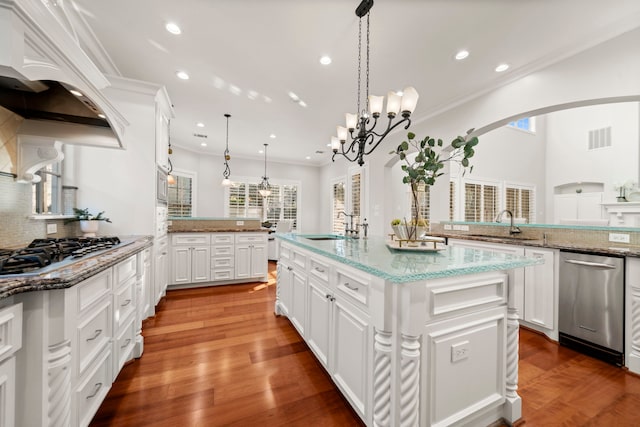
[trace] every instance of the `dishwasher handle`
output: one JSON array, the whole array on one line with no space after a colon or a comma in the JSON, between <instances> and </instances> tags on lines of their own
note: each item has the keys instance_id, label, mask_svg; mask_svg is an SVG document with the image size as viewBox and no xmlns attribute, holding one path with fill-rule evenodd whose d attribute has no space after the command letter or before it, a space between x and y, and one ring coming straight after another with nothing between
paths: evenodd
<instances>
[{"instance_id":1,"label":"dishwasher handle","mask_svg":"<svg viewBox=\"0 0 640 427\"><path fill-rule=\"evenodd\" d=\"M614 269L617 267L616 266L608 264L603 263L591 262L579 260L568 259L564 261L567 263L572 264L589 267L607 269Z\"/></svg>"}]
</instances>

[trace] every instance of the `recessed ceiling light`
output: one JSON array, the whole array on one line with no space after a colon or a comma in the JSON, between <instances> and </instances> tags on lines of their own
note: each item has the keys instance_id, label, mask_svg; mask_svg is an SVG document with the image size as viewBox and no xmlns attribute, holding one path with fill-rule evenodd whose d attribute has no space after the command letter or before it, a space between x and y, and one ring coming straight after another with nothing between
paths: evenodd
<instances>
[{"instance_id":1,"label":"recessed ceiling light","mask_svg":"<svg viewBox=\"0 0 640 427\"><path fill-rule=\"evenodd\" d=\"M305 158L306 160L310 160L312 158L310 156L306 156Z\"/></svg>"},{"instance_id":2,"label":"recessed ceiling light","mask_svg":"<svg viewBox=\"0 0 640 427\"><path fill-rule=\"evenodd\" d=\"M183 80L187 80L189 79L189 75L184 71L177 71L176 74L177 77Z\"/></svg>"},{"instance_id":3,"label":"recessed ceiling light","mask_svg":"<svg viewBox=\"0 0 640 427\"><path fill-rule=\"evenodd\" d=\"M457 52L455 56L456 61L457 60L461 60L466 58L469 56L469 52L466 50L462 50L458 52Z\"/></svg>"},{"instance_id":4,"label":"recessed ceiling light","mask_svg":"<svg viewBox=\"0 0 640 427\"><path fill-rule=\"evenodd\" d=\"M299 102L300 99L299 98L296 94L292 92L288 92L288 96L295 102Z\"/></svg>"},{"instance_id":5,"label":"recessed ceiling light","mask_svg":"<svg viewBox=\"0 0 640 427\"><path fill-rule=\"evenodd\" d=\"M257 151L261 154L262 154L265 152L262 150Z\"/></svg>"},{"instance_id":6,"label":"recessed ceiling light","mask_svg":"<svg viewBox=\"0 0 640 427\"><path fill-rule=\"evenodd\" d=\"M170 22L165 25L166 30L172 34L177 35L181 34L181 30L180 27L176 24L172 22Z\"/></svg>"},{"instance_id":7,"label":"recessed ceiling light","mask_svg":"<svg viewBox=\"0 0 640 427\"><path fill-rule=\"evenodd\" d=\"M307 107L307 104L303 101L301 100L297 103L302 107Z\"/></svg>"},{"instance_id":8,"label":"recessed ceiling light","mask_svg":"<svg viewBox=\"0 0 640 427\"><path fill-rule=\"evenodd\" d=\"M104 119L106 119L106 116L105 115L100 113L99 115L98 113L98 117Z\"/></svg>"},{"instance_id":9,"label":"recessed ceiling light","mask_svg":"<svg viewBox=\"0 0 640 427\"><path fill-rule=\"evenodd\" d=\"M201 143L202 148L203 147L206 147L207 145L207 143L203 143L205 142Z\"/></svg>"},{"instance_id":10,"label":"recessed ceiling light","mask_svg":"<svg viewBox=\"0 0 640 427\"><path fill-rule=\"evenodd\" d=\"M69 91L69 92L78 97L82 97L83 95L82 93L76 90L72 89L70 90Z\"/></svg>"},{"instance_id":11,"label":"recessed ceiling light","mask_svg":"<svg viewBox=\"0 0 640 427\"><path fill-rule=\"evenodd\" d=\"M277 138L276 137L276 135L274 134L270 134L270 138L273 139Z\"/></svg>"},{"instance_id":12,"label":"recessed ceiling light","mask_svg":"<svg viewBox=\"0 0 640 427\"><path fill-rule=\"evenodd\" d=\"M325 55L320 58L320 63L323 65L328 65L332 63L332 59L328 56Z\"/></svg>"},{"instance_id":13,"label":"recessed ceiling light","mask_svg":"<svg viewBox=\"0 0 640 427\"><path fill-rule=\"evenodd\" d=\"M205 126L204 123L200 122L199 122L195 124L197 125L196 126L201 128Z\"/></svg>"},{"instance_id":14,"label":"recessed ceiling light","mask_svg":"<svg viewBox=\"0 0 640 427\"><path fill-rule=\"evenodd\" d=\"M498 65L495 69L496 72L501 72L506 71L509 67L509 65L505 63Z\"/></svg>"},{"instance_id":15,"label":"recessed ceiling light","mask_svg":"<svg viewBox=\"0 0 640 427\"><path fill-rule=\"evenodd\" d=\"M327 147L331 147L331 143L327 143L326 145Z\"/></svg>"}]
</instances>

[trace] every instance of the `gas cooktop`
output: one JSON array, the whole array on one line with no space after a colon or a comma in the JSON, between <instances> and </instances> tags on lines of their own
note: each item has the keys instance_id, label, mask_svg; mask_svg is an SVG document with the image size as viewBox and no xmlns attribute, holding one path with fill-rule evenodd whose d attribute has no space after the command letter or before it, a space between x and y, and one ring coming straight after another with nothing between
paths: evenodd
<instances>
[{"instance_id":1,"label":"gas cooktop","mask_svg":"<svg viewBox=\"0 0 640 427\"><path fill-rule=\"evenodd\" d=\"M32 274L36 274L71 263L81 258L99 254L108 249L121 246L130 242L123 243L119 238L115 237L75 238L58 238L34 239L27 247L19 249L0 249L0 276Z\"/></svg>"}]
</instances>

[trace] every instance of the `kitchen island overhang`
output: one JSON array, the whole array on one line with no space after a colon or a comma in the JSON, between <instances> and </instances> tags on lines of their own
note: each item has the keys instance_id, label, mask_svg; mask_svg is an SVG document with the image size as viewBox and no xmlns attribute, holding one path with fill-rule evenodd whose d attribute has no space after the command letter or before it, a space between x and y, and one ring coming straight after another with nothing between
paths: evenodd
<instances>
[{"instance_id":1,"label":"kitchen island overhang","mask_svg":"<svg viewBox=\"0 0 640 427\"><path fill-rule=\"evenodd\" d=\"M278 284L275 312L289 318L359 415L369 425L410 425L433 426L458 425L488 425L501 419L511 424L521 417L521 400L517 393L518 337L518 314L511 300L507 270L539 264L542 260L468 248L449 247L427 253L396 251L387 247L385 238L311 240L297 234L278 234L282 255L278 265Z\"/></svg>"}]
</instances>

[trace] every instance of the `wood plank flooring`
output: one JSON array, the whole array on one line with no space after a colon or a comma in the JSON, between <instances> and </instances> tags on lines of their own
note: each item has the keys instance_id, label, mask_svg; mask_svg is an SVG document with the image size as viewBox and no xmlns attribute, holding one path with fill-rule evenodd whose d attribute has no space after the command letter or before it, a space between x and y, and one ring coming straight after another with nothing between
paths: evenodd
<instances>
[{"instance_id":1,"label":"wood plank flooring","mask_svg":"<svg viewBox=\"0 0 640 427\"><path fill-rule=\"evenodd\" d=\"M271 262L269 284L253 284L170 291L160 304L156 316L144 322L145 349L143 357L125 366L94 419L92 426L300 426L363 426L361 422L287 319L274 316L275 286L275 264ZM518 426L640 426L640 378L623 370L562 347L533 332L522 329L520 341L520 360L519 392L523 399L523 417Z\"/></svg>"}]
</instances>

